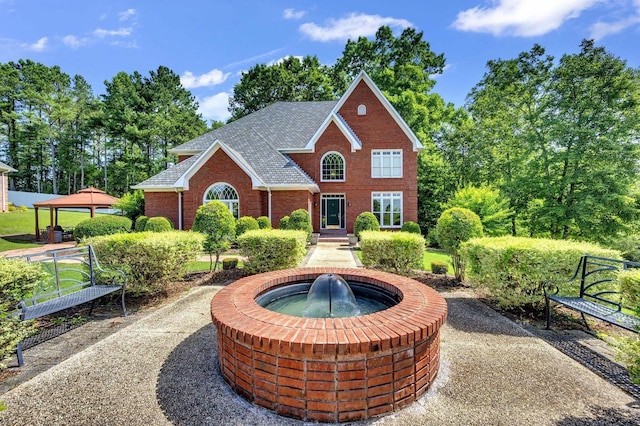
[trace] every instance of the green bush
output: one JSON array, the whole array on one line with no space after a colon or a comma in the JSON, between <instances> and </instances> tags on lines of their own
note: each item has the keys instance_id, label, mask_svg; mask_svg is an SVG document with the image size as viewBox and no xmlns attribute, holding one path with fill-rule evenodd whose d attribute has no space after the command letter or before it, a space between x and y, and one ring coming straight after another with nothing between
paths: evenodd
<instances>
[{"instance_id":1,"label":"green bush","mask_svg":"<svg viewBox=\"0 0 640 426\"><path fill-rule=\"evenodd\" d=\"M413 233L421 235L422 233L420 227L416 222L411 221L407 221L403 223L401 230L402 232L406 232Z\"/></svg>"},{"instance_id":2,"label":"green bush","mask_svg":"<svg viewBox=\"0 0 640 426\"><path fill-rule=\"evenodd\" d=\"M563 281L572 277L582 255L587 254L611 258L621 258L620 253L616 251L602 248L594 244L559 240L526 238L506 236L474 239L462 244L460 253L466 264L468 281L472 284L489 291L491 298L501 306L509 309L528 307L535 309L542 309L544 302L542 286L546 280ZM564 285L560 288L568 293L577 294L579 290L579 281L572 286Z\"/></svg>"},{"instance_id":3,"label":"green bush","mask_svg":"<svg viewBox=\"0 0 640 426\"><path fill-rule=\"evenodd\" d=\"M623 297L623 304L631 307L636 310L640 310L640 269L620 270L618 274L619 289Z\"/></svg>"},{"instance_id":4,"label":"green bush","mask_svg":"<svg viewBox=\"0 0 640 426\"><path fill-rule=\"evenodd\" d=\"M246 232L237 239L241 255L246 256L247 260L244 264L245 273L252 274L276 270L298 267L303 260L306 254L306 233L302 231L286 230L255 230Z\"/></svg>"},{"instance_id":5,"label":"green bush","mask_svg":"<svg viewBox=\"0 0 640 426\"><path fill-rule=\"evenodd\" d=\"M74 230L74 237L77 242L85 238L122 233L127 233L131 230L132 222L129 218L121 216L103 215L105 216L99 216L85 220L77 224Z\"/></svg>"},{"instance_id":6,"label":"green bush","mask_svg":"<svg viewBox=\"0 0 640 426\"><path fill-rule=\"evenodd\" d=\"M272 227L270 219L266 216L261 216L257 218L257 221L260 229L272 229Z\"/></svg>"},{"instance_id":7,"label":"green bush","mask_svg":"<svg viewBox=\"0 0 640 426\"><path fill-rule=\"evenodd\" d=\"M113 208L118 209L122 211L123 215L129 218L134 221L140 216L144 214L145 207L145 203L144 192L141 190L134 190L133 192L125 193L116 204L114 204Z\"/></svg>"},{"instance_id":8,"label":"green bush","mask_svg":"<svg viewBox=\"0 0 640 426\"><path fill-rule=\"evenodd\" d=\"M370 212L361 212L356 218L354 225L354 233L357 238L360 239L360 233L363 231L380 231L380 226L378 220L374 214Z\"/></svg>"},{"instance_id":9,"label":"green bush","mask_svg":"<svg viewBox=\"0 0 640 426\"><path fill-rule=\"evenodd\" d=\"M634 383L640 385L640 340L638 335L631 337L622 337L616 345L617 352L617 358L626 365L630 378ZM623 297L623 303L633 308L636 315L640 316L640 269L631 269L618 272L618 280Z\"/></svg>"},{"instance_id":10,"label":"green bush","mask_svg":"<svg viewBox=\"0 0 640 426\"><path fill-rule=\"evenodd\" d=\"M135 296L156 294L162 292L167 284L181 279L187 271L187 264L195 260L201 254L204 236L197 232L175 231L166 232L147 232L111 235L87 239L84 243L92 245L102 266L111 269L123 269L127 275L127 294Z\"/></svg>"},{"instance_id":11,"label":"green bush","mask_svg":"<svg viewBox=\"0 0 640 426\"><path fill-rule=\"evenodd\" d=\"M365 267L376 267L387 271L391 271L403 275L409 275L413 270L422 269L425 249L425 241L423 237L414 233L398 232L362 231L360 235L360 246L362 254L362 262Z\"/></svg>"},{"instance_id":12,"label":"green bush","mask_svg":"<svg viewBox=\"0 0 640 426\"><path fill-rule=\"evenodd\" d=\"M236 225L236 238L248 231L252 230L256 230L260 229L259 225L256 219L250 216L243 216L237 220Z\"/></svg>"},{"instance_id":13,"label":"green bush","mask_svg":"<svg viewBox=\"0 0 640 426\"><path fill-rule=\"evenodd\" d=\"M434 260L430 262L431 271L432 273L437 274L446 274L448 271L448 266L447 262L442 261L438 260Z\"/></svg>"},{"instance_id":14,"label":"green bush","mask_svg":"<svg viewBox=\"0 0 640 426\"><path fill-rule=\"evenodd\" d=\"M236 221L229 209L225 204L220 201L216 200L207 203L199 207L196 213L192 230L205 234L205 240L203 246L205 252L209 254L210 258L210 269L216 270L220 255L225 251L229 249L236 232ZM213 261L213 254L216 254L215 268Z\"/></svg>"},{"instance_id":15,"label":"green bush","mask_svg":"<svg viewBox=\"0 0 640 426\"><path fill-rule=\"evenodd\" d=\"M147 216L142 215L136 218L134 226L134 231L137 232L143 232L147 223L149 219Z\"/></svg>"},{"instance_id":16,"label":"green bush","mask_svg":"<svg viewBox=\"0 0 640 426\"><path fill-rule=\"evenodd\" d=\"M165 217L160 216L158 217L152 217L148 219L145 225L144 230L146 232L165 232L170 231L174 229L173 223L169 219Z\"/></svg>"},{"instance_id":17,"label":"green bush","mask_svg":"<svg viewBox=\"0 0 640 426\"><path fill-rule=\"evenodd\" d=\"M290 214L289 219L287 226L287 230L298 230L306 232L307 241L310 241L313 230L311 223L311 219L308 211L304 209L297 209Z\"/></svg>"},{"instance_id":18,"label":"green bush","mask_svg":"<svg viewBox=\"0 0 640 426\"><path fill-rule=\"evenodd\" d=\"M232 270L237 268L238 263L238 259L236 258L227 258L222 260L222 266L223 270Z\"/></svg>"},{"instance_id":19,"label":"green bush","mask_svg":"<svg viewBox=\"0 0 640 426\"><path fill-rule=\"evenodd\" d=\"M457 207L469 209L478 215L482 224L484 234L488 236L499 236L509 234L511 226L511 218L514 212L509 205L509 200L501 194L500 190L489 185L484 185L477 187L472 184L457 191L443 206L446 209Z\"/></svg>"},{"instance_id":20,"label":"green bush","mask_svg":"<svg viewBox=\"0 0 640 426\"><path fill-rule=\"evenodd\" d=\"M439 245L447 251L451 255L452 259L455 276L457 280L463 280L465 266L464 262L460 257L458 251L461 243L472 238L483 236L482 224L477 214L470 210L465 208L450 208L443 212L437 222L436 227L436 234L438 239Z\"/></svg>"},{"instance_id":21,"label":"green bush","mask_svg":"<svg viewBox=\"0 0 640 426\"><path fill-rule=\"evenodd\" d=\"M288 228L288 224L290 219L291 218L287 215L280 219L278 229L283 230L287 230Z\"/></svg>"},{"instance_id":22,"label":"green bush","mask_svg":"<svg viewBox=\"0 0 640 426\"><path fill-rule=\"evenodd\" d=\"M18 304L31 293L38 283L46 280L47 274L41 263L29 263L25 261L14 259L7 259L0 257L0 369L6 367L1 362L15 351L18 343L32 332L34 328L34 321L23 322L13 315Z\"/></svg>"}]
</instances>

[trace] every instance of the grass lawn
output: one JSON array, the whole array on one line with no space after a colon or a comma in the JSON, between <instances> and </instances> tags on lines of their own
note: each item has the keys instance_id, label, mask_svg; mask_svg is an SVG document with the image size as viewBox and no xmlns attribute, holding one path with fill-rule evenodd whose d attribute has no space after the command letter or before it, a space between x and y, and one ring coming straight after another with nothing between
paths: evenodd
<instances>
[{"instance_id":1,"label":"grass lawn","mask_svg":"<svg viewBox=\"0 0 640 426\"><path fill-rule=\"evenodd\" d=\"M453 268L451 264L451 259L450 255L442 251L428 248L425 250L425 254L423 258L423 269L427 271L431 271L431 261L435 260L439 260L448 263L448 274L454 274ZM355 252L362 262L362 255L361 251L358 247Z\"/></svg>"},{"instance_id":2,"label":"grass lawn","mask_svg":"<svg viewBox=\"0 0 640 426\"><path fill-rule=\"evenodd\" d=\"M35 242L35 216L33 208L25 212L19 211L0 213L0 252L8 250L27 248L39 246ZM80 222L90 218L90 213L88 209L85 211L70 211L60 210L58 214L58 224L64 228L73 228ZM50 223L49 209L39 209L38 213L39 217L39 225L42 230ZM98 216L105 213L97 213Z\"/></svg>"}]
</instances>

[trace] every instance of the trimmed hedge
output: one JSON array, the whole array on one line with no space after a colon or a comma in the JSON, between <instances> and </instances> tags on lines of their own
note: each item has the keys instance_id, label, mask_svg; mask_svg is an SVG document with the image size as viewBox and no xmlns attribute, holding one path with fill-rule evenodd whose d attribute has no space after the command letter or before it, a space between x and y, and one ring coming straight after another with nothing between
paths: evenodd
<instances>
[{"instance_id":1,"label":"trimmed hedge","mask_svg":"<svg viewBox=\"0 0 640 426\"><path fill-rule=\"evenodd\" d=\"M142 215L135 219L134 230L136 232L143 232L147 223L149 219L147 216Z\"/></svg>"},{"instance_id":2,"label":"trimmed hedge","mask_svg":"<svg viewBox=\"0 0 640 426\"><path fill-rule=\"evenodd\" d=\"M13 314L19 302L28 296L39 282L46 280L47 274L42 264L36 263L28 263L22 260L12 259L5 259L0 256L0 361L11 355L16 349L18 343L35 329L34 321L21 321ZM0 362L0 369L6 366Z\"/></svg>"},{"instance_id":3,"label":"trimmed hedge","mask_svg":"<svg viewBox=\"0 0 640 426\"><path fill-rule=\"evenodd\" d=\"M361 212L356 218L354 225L354 235L359 239L362 231L380 231L380 226L378 220L374 214L370 212Z\"/></svg>"},{"instance_id":4,"label":"trimmed hedge","mask_svg":"<svg viewBox=\"0 0 640 426\"><path fill-rule=\"evenodd\" d=\"M248 231L252 230L256 230L260 229L259 225L256 219L250 216L243 216L236 221L236 237L237 237Z\"/></svg>"},{"instance_id":5,"label":"trimmed hedge","mask_svg":"<svg viewBox=\"0 0 640 426\"><path fill-rule=\"evenodd\" d=\"M121 216L104 215L106 216L99 216L85 220L77 224L74 230L74 239L77 241L87 238L105 235L111 235L121 233L127 233L131 230L132 222L128 217Z\"/></svg>"},{"instance_id":6,"label":"trimmed hedge","mask_svg":"<svg viewBox=\"0 0 640 426\"><path fill-rule=\"evenodd\" d=\"M286 230L288 229L288 225L290 218L287 214L286 216L282 217L279 222L278 229L282 230Z\"/></svg>"},{"instance_id":7,"label":"trimmed hedge","mask_svg":"<svg viewBox=\"0 0 640 426\"><path fill-rule=\"evenodd\" d=\"M306 234L304 231L286 230L253 230L245 233L238 237L237 241L241 255L247 257L247 261L244 264L244 269L246 273L253 274L283 269L298 267L304 259L306 252Z\"/></svg>"},{"instance_id":8,"label":"trimmed hedge","mask_svg":"<svg viewBox=\"0 0 640 426\"><path fill-rule=\"evenodd\" d=\"M287 226L287 230L300 230L306 232L307 241L310 241L313 230L311 223L311 219L310 215L308 211L304 209L297 209L290 214L289 219Z\"/></svg>"},{"instance_id":9,"label":"trimmed hedge","mask_svg":"<svg viewBox=\"0 0 640 426\"><path fill-rule=\"evenodd\" d=\"M360 246L362 254L362 262L365 267L376 267L387 271L391 271L403 275L408 275L414 270L423 268L423 259L425 251L425 240L421 235L405 232L362 231L360 234Z\"/></svg>"},{"instance_id":10,"label":"trimmed hedge","mask_svg":"<svg viewBox=\"0 0 640 426\"><path fill-rule=\"evenodd\" d=\"M411 221L407 221L405 222L404 222L401 228L402 233L403 232L407 232L411 233L422 234L421 229L418 223Z\"/></svg>"},{"instance_id":11,"label":"trimmed hedge","mask_svg":"<svg viewBox=\"0 0 640 426\"><path fill-rule=\"evenodd\" d=\"M195 260L202 252L204 235L196 232L176 231L166 232L147 232L111 235L88 239L84 242L93 246L101 265L113 269L123 269L127 275L127 294L135 296L160 293L168 283L181 279L187 273L187 263Z\"/></svg>"},{"instance_id":12,"label":"trimmed hedge","mask_svg":"<svg viewBox=\"0 0 640 426\"><path fill-rule=\"evenodd\" d=\"M272 229L271 221L270 221L269 217L265 216L261 216L256 219L258 223L260 229Z\"/></svg>"},{"instance_id":13,"label":"trimmed hedge","mask_svg":"<svg viewBox=\"0 0 640 426\"><path fill-rule=\"evenodd\" d=\"M468 281L474 285L488 290L492 299L500 306L508 309L529 307L542 310L544 303L542 285L546 280L565 281L573 276L581 256L585 254L620 259L622 255L617 251L603 248L595 244L560 240L526 238L505 236L499 237L473 239L461 245L460 253L465 262ZM575 294L579 293L579 281L573 287L563 286L562 290Z\"/></svg>"},{"instance_id":14,"label":"trimmed hedge","mask_svg":"<svg viewBox=\"0 0 640 426\"><path fill-rule=\"evenodd\" d=\"M434 260L430 262L431 271L432 273L440 275L445 274L447 274L448 270L448 263L443 261L438 260Z\"/></svg>"},{"instance_id":15,"label":"trimmed hedge","mask_svg":"<svg viewBox=\"0 0 640 426\"><path fill-rule=\"evenodd\" d=\"M170 231L174 229L173 223L169 219L165 217L160 216L158 217L152 217L148 219L145 225L144 230L146 232L165 232Z\"/></svg>"}]
</instances>

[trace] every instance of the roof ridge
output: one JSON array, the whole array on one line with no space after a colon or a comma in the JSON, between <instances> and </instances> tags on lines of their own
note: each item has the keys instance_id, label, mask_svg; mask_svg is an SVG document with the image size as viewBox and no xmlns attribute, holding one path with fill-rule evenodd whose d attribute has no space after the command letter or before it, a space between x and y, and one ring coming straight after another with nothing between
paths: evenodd
<instances>
[{"instance_id":1,"label":"roof ridge","mask_svg":"<svg viewBox=\"0 0 640 426\"><path fill-rule=\"evenodd\" d=\"M360 144L362 147L362 142L355 131L353 129L342 115L337 111L333 112L347 128L352 134L354 137Z\"/></svg>"}]
</instances>

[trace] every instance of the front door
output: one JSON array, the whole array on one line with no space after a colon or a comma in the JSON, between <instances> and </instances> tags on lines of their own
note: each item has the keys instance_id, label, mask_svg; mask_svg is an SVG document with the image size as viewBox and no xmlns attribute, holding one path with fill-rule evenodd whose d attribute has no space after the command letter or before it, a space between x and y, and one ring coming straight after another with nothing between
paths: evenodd
<instances>
[{"instance_id":1,"label":"front door","mask_svg":"<svg viewBox=\"0 0 640 426\"><path fill-rule=\"evenodd\" d=\"M322 204L321 215L321 229L344 229L344 223L345 199L344 195L322 195L321 200Z\"/></svg>"}]
</instances>

